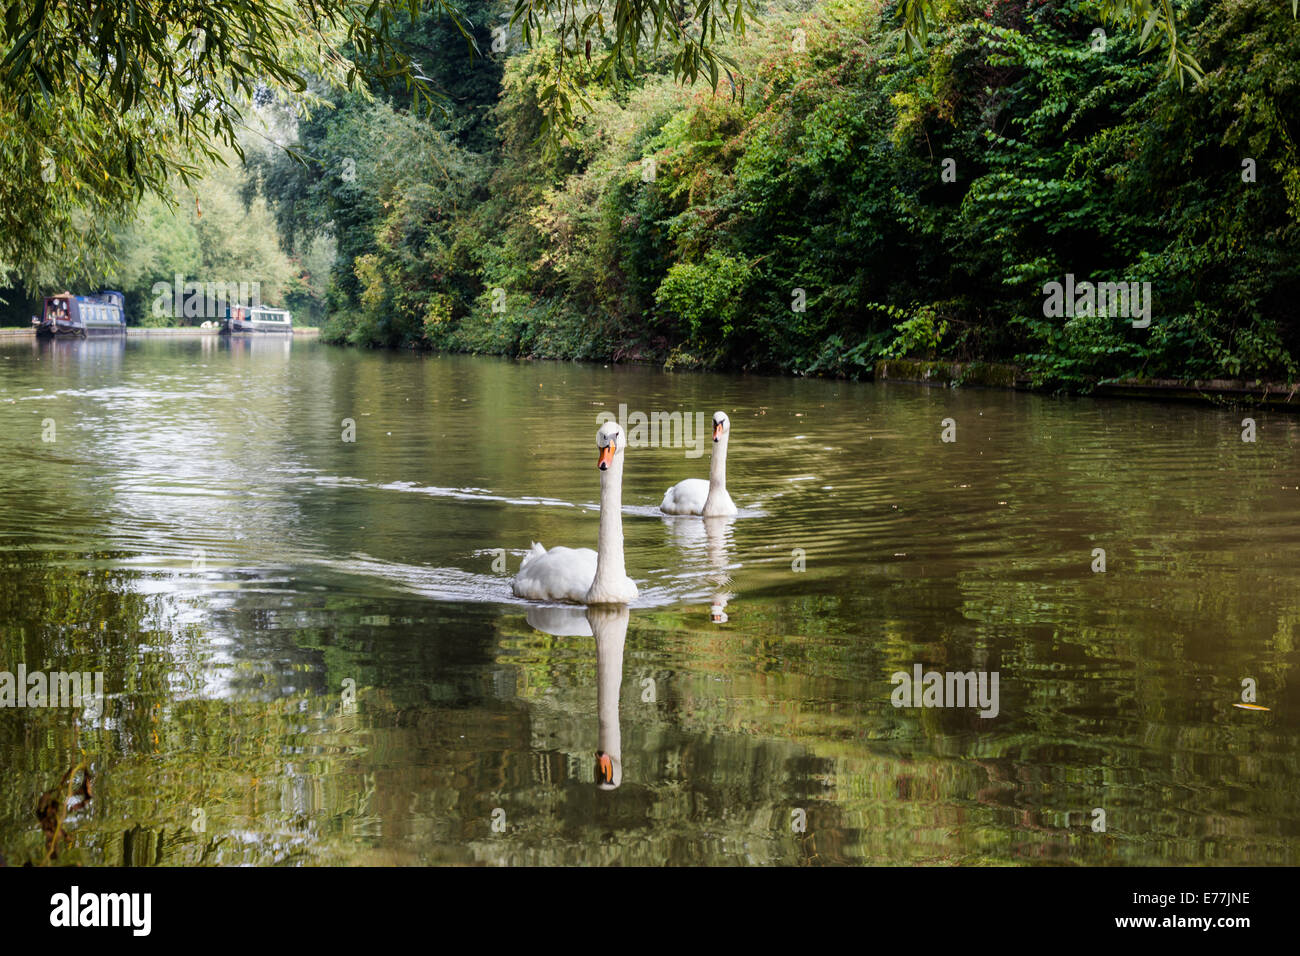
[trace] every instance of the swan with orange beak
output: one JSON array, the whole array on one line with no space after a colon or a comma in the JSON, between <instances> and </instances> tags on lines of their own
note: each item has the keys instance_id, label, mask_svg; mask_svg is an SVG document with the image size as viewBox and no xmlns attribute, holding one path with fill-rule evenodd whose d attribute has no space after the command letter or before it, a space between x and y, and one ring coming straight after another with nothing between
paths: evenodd
<instances>
[{"instance_id":1,"label":"swan with orange beak","mask_svg":"<svg viewBox=\"0 0 1300 956\"><path fill-rule=\"evenodd\" d=\"M623 532L621 517L621 487L626 437L618 422L605 422L598 431L597 442L599 452L597 464L600 471L600 516L596 551L586 548L573 549L559 546L547 550L535 542L524 557L519 572L511 583L515 596L531 600L595 605L608 604L628 604L636 599L639 590L625 572Z\"/></svg>"},{"instance_id":2,"label":"swan with orange beak","mask_svg":"<svg viewBox=\"0 0 1300 956\"><path fill-rule=\"evenodd\" d=\"M661 512L671 515L701 515L707 517L720 517L736 515L738 510L726 489L726 459L730 428L729 417L721 410L713 415L713 447L710 466L710 476L708 480L693 478L683 480L667 490L661 504Z\"/></svg>"}]
</instances>

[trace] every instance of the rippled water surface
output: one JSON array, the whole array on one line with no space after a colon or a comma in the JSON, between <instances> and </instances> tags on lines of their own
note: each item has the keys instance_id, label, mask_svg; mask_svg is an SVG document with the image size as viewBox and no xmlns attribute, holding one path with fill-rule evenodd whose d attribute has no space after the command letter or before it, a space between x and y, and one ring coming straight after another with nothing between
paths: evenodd
<instances>
[{"instance_id":1,"label":"rippled water surface","mask_svg":"<svg viewBox=\"0 0 1300 956\"><path fill-rule=\"evenodd\" d=\"M227 343L208 338L76 343L0 342L0 670L102 671L107 700L102 718L74 708L0 709L0 853L12 864L46 857L37 801L83 758L93 770L92 800L67 817L56 861L87 864L374 863L810 864L863 863L1300 863L1300 701L1291 671L1300 661L1300 420L1279 414L1002 393L367 352L269 339ZM630 447L623 491L627 565L642 594L629 613L536 607L512 598L508 582L529 542L595 547L597 415L629 411L730 414L729 490L743 511L735 520L663 519L656 506L671 482L708 474L708 447ZM999 674L999 712L892 706L892 673L923 669ZM617 757L617 788L594 785L597 750ZM1238 708L1248 678L1266 711ZM1258 441L1242 442L1244 415L1257 420ZM940 441L948 417L958 440Z\"/></svg>"}]
</instances>

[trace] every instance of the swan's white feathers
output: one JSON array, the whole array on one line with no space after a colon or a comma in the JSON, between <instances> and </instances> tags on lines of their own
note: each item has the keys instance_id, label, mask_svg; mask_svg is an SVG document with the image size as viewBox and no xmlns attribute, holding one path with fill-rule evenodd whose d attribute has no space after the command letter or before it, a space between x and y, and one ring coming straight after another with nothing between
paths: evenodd
<instances>
[{"instance_id":1,"label":"swan's white feathers","mask_svg":"<svg viewBox=\"0 0 1300 956\"><path fill-rule=\"evenodd\" d=\"M635 600L638 593L635 583L623 572L623 539L619 506L623 456L626 445L621 426L615 421L607 421L598 429L597 444L603 450L612 448L612 456L601 455L601 528L598 541L609 564L601 568L597 551L585 548L574 549L558 546L548 550L535 541L521 562L520 570L511 583L514 595L528 600L582 604L626 604ZM597 569L603 571L603 577L597 582Z\"/></svg>"},{"instance_id":2,"label":"swan's white feathers","mask_svg":"<svg viewBox=\"0 0 1300 956\"><path fill-rule=\"evenodd\" d=\"M706 515L712 517L735 515L738 510L725 487L725 474L720 477L720 486L710 495L710 481L696 478L686 479L669 488L665 494L660 507L663 513L671 515ZM730 433L730 420L724 411L716 411L712 418L715 428L720 426L724 452ZM720 468L721 464L715 463Z\"/></svg>"},{"instance_id":3,"label":"swan's white feathers","mask_svg":"<svg viewBox=\"0 0 1300 956\"><path fill-rule=\"evenodd\" d=\"M538 543L534 543L523 559L519 572L513 580L512 589L515 596L530 600L547 601L560 601L581 604L586 603L586 598L595 576L597 563L597 554L593 549L581 548L575 549L559 546L547 550Z\"/></svg>"},{"instance_id":4,"label":"swan's white feathers","mask_svg":"<svg viewBox=\"0 0 1300 956\"><path fill-rule=\"evenodd\" d=\"M522 559L520 569L521 571L529 565L531 561L540 555L545 555L546 549L538 542L532 542L531 546L529 550Z\"/></svg>"},{"instance_id":5,"label":"swan's white feathers","mask_svg":"<svg viewBox=\"0 0 1300 956\"><path fill-rule=\"evenodd\" d=\"M605 421L598 430L597 441L598 448L603 448L609 445L611 439L618 439L616 446L617 451L622 451L624 443L621 438L622 434L622 429L616 421Z\"/></svg>"},{"instance_id":6,"label":"swan's white feathers","mask_svg":"<svg viewBox=\"0 0 1300 956\"><path fill-rule=\"evenodd\" d=\"M667 490L661 504L661 509L665 514L678 515L698 515L702 513L709 489L709 483L706 479L690 478L681 481Z\"/></svg>"}]
</instances>

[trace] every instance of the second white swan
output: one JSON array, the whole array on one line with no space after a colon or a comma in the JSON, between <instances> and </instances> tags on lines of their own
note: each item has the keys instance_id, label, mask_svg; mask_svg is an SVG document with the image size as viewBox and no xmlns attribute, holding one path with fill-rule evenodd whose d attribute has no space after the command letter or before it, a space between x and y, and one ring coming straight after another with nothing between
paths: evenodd
<instances>
[{"instance_id":1,"label":"second white swan","mask_svg":"<svg viewBox=\"0 0 1300 956\"><path fill-rule=\"evenodd\" d=\"M696 478L685 479L667 490L661 504L661 512L671 515L702 515L706 517L717 517L735 515L738 511L726 488L726 458L730 427L729 417L721 410L713 415L713 447L710 466L710 476L708 480Z\"/></svg>"}]
</instances>

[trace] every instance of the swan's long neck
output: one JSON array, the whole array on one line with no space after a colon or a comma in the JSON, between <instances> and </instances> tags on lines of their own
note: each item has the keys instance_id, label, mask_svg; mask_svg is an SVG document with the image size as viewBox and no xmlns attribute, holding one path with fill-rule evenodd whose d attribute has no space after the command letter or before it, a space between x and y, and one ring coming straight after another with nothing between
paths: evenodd
<instances>
[{"instance_id":1,"label":"swan's long neck","mask_svg":"<svg viewBox=\"0 0 1300 956\"><path fill-rule=\"evenodd\" d=\"M727 445L729 436L724 434L713 446L710 466L709 491L725 489Z\"/></svg>"},{"instance_id":2,"label":"swan's long neck","mask_svg":"<svg viewBox=\"0 0 1300 956\"><path fill-rule=\"evenodd\" d=\"M622 458L616 454L608 469L601 473L600 515L597 548L597 565L593 586L622 582L626 577L624 558L624 542L621 515L621 492Z\"/></svg>"}]
</instances>

